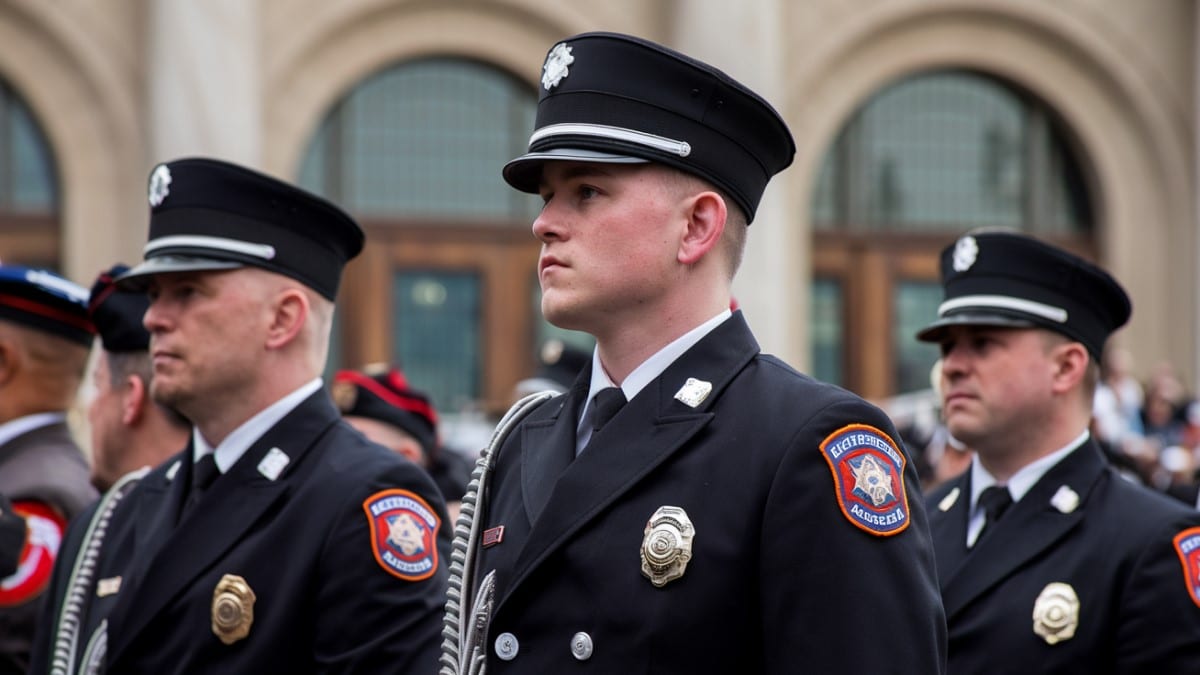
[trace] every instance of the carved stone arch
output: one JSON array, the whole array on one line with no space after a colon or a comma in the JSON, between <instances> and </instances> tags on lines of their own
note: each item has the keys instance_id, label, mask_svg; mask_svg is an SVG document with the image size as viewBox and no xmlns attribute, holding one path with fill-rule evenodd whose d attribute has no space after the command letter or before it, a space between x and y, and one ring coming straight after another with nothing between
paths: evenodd
<instances>
[{"instance_id":1,"label":"carved stone arch","mask_svg":"<svg viewBox=\"0 0 1200 675\"><path fill-rule=\"evenodd\" d=\"M1197 245L1191 196L1194 173L1188 157L1193 145L1185 104L1155 94L1156 70L1108 43L1101 28L1042 4L946 2L869 12L805 45L806 59L796 59L787 87L794 133L803 140L789 184L808 204L824 152L853 112L874 93L907 74L938 68L972 68L1014 82L1052 107L1079 142L1095 210L1097 246L1104 264L1121 280L1134 299L1135 319L1117 339L1136 347L1143 365L1166 359L1185 372L1194 372L1193 336L1197 310L1192 283L1175 283L1169 276L1171 269L1193 269ZM800 213L804 231L812 231L808 213ZM1164 261L1155 265L1143 265L1146 260Z\"/></svg>"},{"instance_id":2,"label":"carved stone arch","mask_svg":"<svg viewBox=\"0 0 1200 675\"><path fill-rule=\"evenodd\" d=\"M60 266L67 276L88 285L103 264L138 259L144 237L145 212L136 207L143 203L136 196L144 192L144 145L139 132L139 93L129 73L122 70L110 45L101 44L100 38L77 18L55 11L56 3L16 0L7 4L8 19L0 23L0 77L4 77L29 106L47 138L58 170L60 201Z\"/></svg>"}]
</instances>

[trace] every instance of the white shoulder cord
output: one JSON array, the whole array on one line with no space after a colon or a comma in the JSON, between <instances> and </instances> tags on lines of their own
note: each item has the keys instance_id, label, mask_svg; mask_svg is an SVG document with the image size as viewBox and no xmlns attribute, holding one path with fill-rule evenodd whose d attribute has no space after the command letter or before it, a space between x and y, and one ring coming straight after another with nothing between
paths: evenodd
<instances>
[{"instance_id":1,"label":"white shoulder cord","mask_svg":"<svg viewBox=\"0 0 1200 675\"><path fill-rule=\"evenodd\" d=\"M494 571L488 573L476 588L476 554L484 521L488 485L500 448L513 429L536 407L557 394L547 391L526 396L513 405L496 426L489 443L477 460L456 522L451 557L449 584L445 611L440 675L483 675L486 658L486 633L491 613L494 589ZM464 598L473 598L469 604L462 605Z\"/></svg>"},{"instance_id":2,"label":"white shoulder cord","mask_svg":"<svg viewBox=\"0 0 1200 675\"><path fill-rule=\"evenodd\" d=\"M51 675L74 675L81 623L89 599L93 592L93 579L100 552L111 517L120 501L149 472L149 466L124 475L102 497L86 531L72 569L55 629L51 662ZM103 632L107 623L102 623L97 632ZM94 635L88 645L95 641Z\"/></svg>"}]
</instances>

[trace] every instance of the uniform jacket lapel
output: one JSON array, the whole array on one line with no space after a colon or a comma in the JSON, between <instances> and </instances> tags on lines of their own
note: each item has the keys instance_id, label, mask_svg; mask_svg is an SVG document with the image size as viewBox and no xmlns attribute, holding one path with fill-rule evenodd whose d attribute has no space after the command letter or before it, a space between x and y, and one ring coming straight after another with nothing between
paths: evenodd
<instances>
[{"instance_id":1,"label":"uniform jacket lapel","mask_svg":"<svg viewBox=\"0 0 1200 675\"><path fill-rule=\"evenodd\" d=\"M1014 505L1001 521L994 525L943 583L943 599L948 621L976 599L1064 537L1082 521L1087 505L1087 496L1104 470L1104 460L1093 442L1088 442L1078 448L1044 475L1026 495ZM1064 485L1078 495L1080 505L1064 513L1052 504L1052 499ZM965 540L965 517L959 537Z\"/></svg>"},{"instance_id":2,"label":"uniform jacket lapel","mask_svg":"<svg viewBox=\"0 0 1200 675\"><path fill-rule=\"evenodd\" d=\"M558 478L575 458L576 429L583 402L587 397L590 367L574 384L565 397L549 404L553 409L549 417L532 419L521 428L521 471L522 493L529 522L536 522L549 499Z\"/></svg>"},{"instance_id":3,"label":"uniform jacket lapel","mask_svg":"<svg viewBox=\"0 0 1200 675\"><path fill-rule=\"evenodd\" d=\"M152 514L138 538L139 560L144 561L124 599L114 610L110 623L109 663L114 663L120 652L159 612L235 545L288 490L289 474L313 443L337 422L338 414L322 391L308 398L253 444L228 472L219 478L205 494L203 502L175 523L191 479L191 447L181 457L181 467L173 482L150 487L138 510L138 518ZM259 473L258 465L267 452L276 446L291 458L288 466L276 481ZM295 447L295 439L304 439L304 446ZM130 600L138 604L131 613L128 606Z\"/></svg>"},{"instance_id":4,"label":"uniform jacket lapel","mask_svg":"<svg viewBox=\"0 0 1200 675\"><path fill-rule=\"evenodd\" d=\"M966 545L966 537L971 493L970 470L952 481L952 487L937 501L931 502L927 509L930 514L930 525L932 540L936 543L935 550L938 575L943 592L948 579L952 577L964 560L969 551ZM946 510L941 508L943 503L947 505Z\"/></svg>"},{"instance_id":5,"label":"uniform jacket lapel","mask_svg":"<svg viewBox=\"0 0 1200 675\"><path fill-rule=\"evenodd\" d=\"M636 395L601 431L593 435L584 451L561 473L519 553L513 571L513 581L503 593L506 598L540 562L671 455L685 449L687 442L714 417L709 410L725 387L759 350L741 315L737 313L694 346ZM565 405L544 431L532 419L521 436L522 455L560 451L562 443L574 447L579 401L568 416ZM709 396L694 409L674 399L675 394L689 377L712 383L713 389ZM580 377L571 393L582 384L584 397L590 376L590 366ZM551 443L551 448L539 448L534 443ZM524 474L530 461L521 468Z\"/></svg>"}]
</instances>

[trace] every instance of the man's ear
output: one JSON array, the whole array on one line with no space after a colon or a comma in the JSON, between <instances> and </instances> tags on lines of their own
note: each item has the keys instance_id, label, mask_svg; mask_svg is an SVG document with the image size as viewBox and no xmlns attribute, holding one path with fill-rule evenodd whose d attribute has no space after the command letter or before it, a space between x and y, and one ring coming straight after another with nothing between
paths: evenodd
<instances>
[{"instance_id":1,"label":"man's ear","mask_svg":"<svg viewBox=\"0 0 1200 675\"><path fill-rule=\"evenodd\" d=\"M1052 389L1057 393L1068 391L1076 387L1085 377L1091 360L1086 349L1081 343L1070 341L1054 347L1053 360L1054 368Z\"/></svg>"},{"instance_id":2,"label":"man's ear","mask_svg":"<svg viewBox=\"0 0 1200 675\"><path fill-rule=\"evenodd\" d=\"M133 426L143 418L145 406L149 403L149 394L147 385L139 375L128 375L125 381L125 391L122 397L122 423L127 426Z\"/></svg>"},{"instance_id":3,"label":"man's ear","mask_svg":"<svg viewBox=\"0 0 1200 675\"><path fill-rule=\"evenodd\" d=\"M723 233L727 216L727 208L723 198L715 192L705 191L689 196L683 205L687 228L680 243L676 260L686 265L695 264L717 245Z\"/></svg>"},{"instance_id":4,"label":"man's ear","mask_svg":"<svg viewBox=\"0 0 1200 675\"><path fill-rule=\"evenodd\" d=\"M302 330L310 310L308 297L299 289L293 287L283 289L276 297L274 304L274 311L268 331L266 346L270 349L280 348L293 340Z\"/></svg>"}]
</instances>

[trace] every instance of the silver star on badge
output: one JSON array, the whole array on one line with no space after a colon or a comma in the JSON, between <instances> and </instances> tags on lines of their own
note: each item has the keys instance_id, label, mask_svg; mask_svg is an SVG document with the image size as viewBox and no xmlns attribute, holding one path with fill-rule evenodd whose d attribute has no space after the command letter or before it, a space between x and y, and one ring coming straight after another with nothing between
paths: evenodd
<instances>
[{"instance_id":1,"label":"silver star on badge","mask_svg":"<svg viewBox=\"0 0 1200 675\"><path fill-rule=\"evenodd\" d=\"M151 175L148 194L148 199L151 206L156 207L160 205L169 194L169 186L172 181L171 173L166 165L158 165Z\"/></svg>"}]
</instances>

